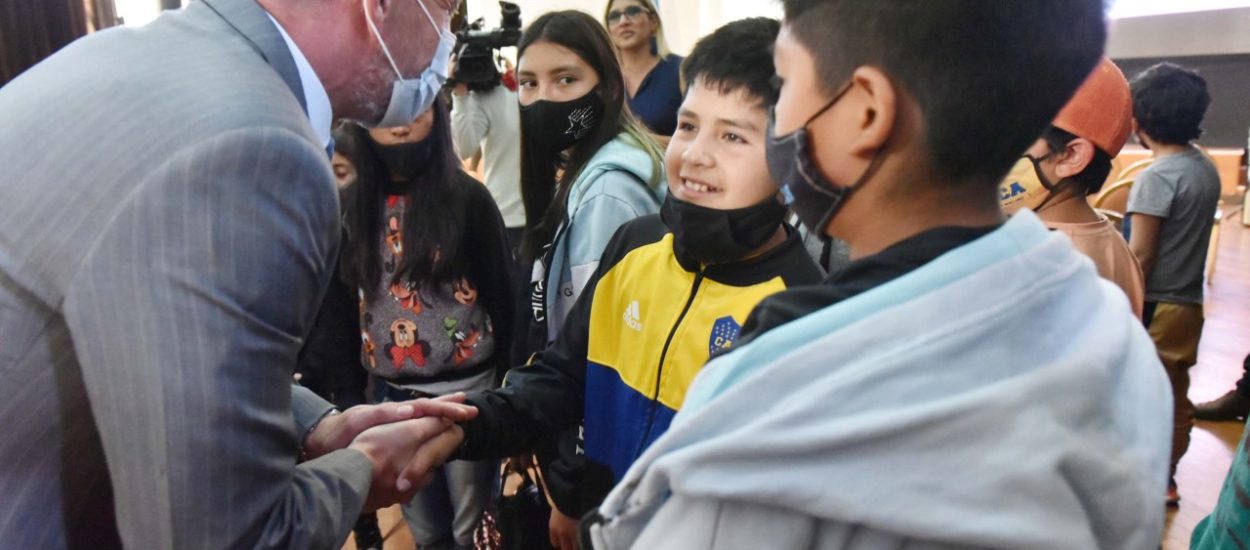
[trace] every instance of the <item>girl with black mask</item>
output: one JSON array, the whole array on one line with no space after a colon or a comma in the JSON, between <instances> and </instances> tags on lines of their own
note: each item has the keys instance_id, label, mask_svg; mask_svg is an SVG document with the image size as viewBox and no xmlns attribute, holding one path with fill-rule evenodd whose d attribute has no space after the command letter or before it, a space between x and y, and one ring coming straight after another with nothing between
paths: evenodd
<instances>
[{"instance_id":1,"label":"girl with black mask","mask_svg":"<svg viewBox=\"0 0 1250 550\"><path fill-rule=\"evenodd\" d=\"M496 387L507 363L515 301L512 283L512 261L501 216L486 187L462 171L453 151L447 106L441 99L409 126L369 130L353 125L346 133L358 175L346 198L346 237L343 256L344 279L359 291L362 363L377 379L386 400L400 401L463 392L470 393ZM402 508L417 544L424 549L472 547L472 532L490 496L495 467L492 463L455 461L440 467L434 482Z\"/></svg>"},{"instance_id":2,"label":"girl with black mask","mask_svg":"<svg viewBox=\"0 0 1250 550\"><path fill-rule=\"evenodd\" d=\"M522 340L514 351L514 361L522 362L554 340L562 322L596 267L610 237L627 221L658 211L663 188L662 152L625 106L624 81L609 37L595 19L576 10L545 14L528 27L518 45L518 75L522 130L522 193L528 221L521 249L522 260L531 273Z\"/></svg>"}]
</instances>

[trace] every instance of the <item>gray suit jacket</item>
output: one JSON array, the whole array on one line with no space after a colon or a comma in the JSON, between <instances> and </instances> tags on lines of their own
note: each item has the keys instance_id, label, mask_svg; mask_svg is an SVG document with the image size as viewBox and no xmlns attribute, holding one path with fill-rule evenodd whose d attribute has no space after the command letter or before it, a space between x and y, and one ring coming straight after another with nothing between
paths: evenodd
<instances>
[{"instance_id":1,"label":"gray suit jacket","mask_svg":"<svg viewBox=\"0 0 1250 550\"><path fill-rule=\"evenodd\" d=\"M306 118L297 70L282 37L254 0L203 0L141 28L112 29L81 39L0 89L0 546L18 548L101 548L123 543L130 548L332 548L342 543L360 511L370 483L370 463L356 451L342 451L296 466L301 431L328 406L289 384L297 353L326 286L338 245L337 196L326 156Z\"/></svg>"}]
</instances>

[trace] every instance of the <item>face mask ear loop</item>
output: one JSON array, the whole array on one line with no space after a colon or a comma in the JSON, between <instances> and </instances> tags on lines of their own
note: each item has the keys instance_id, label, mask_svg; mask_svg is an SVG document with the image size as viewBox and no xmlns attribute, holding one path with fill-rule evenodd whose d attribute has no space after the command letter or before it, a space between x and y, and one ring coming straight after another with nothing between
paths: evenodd
<instances>
[{"instance_id":1,"label":"face mask ear loop","mask_svg":"<svg viewBox=\"0 0 1250 550\"><path fill-rule=\"evenodd\" d=\"M425 5L423 1L418 0L418 4L430 22L433 28L440 38L440 40L443 35L443 33L432 16L432 15L428 9Z\"/></svg>"},{"instance_id":2,"label":"face mask ear loop","mask_svg":"<svg viewBox=\"0 0 1250 550\"><path fill-rule=\"evenodd\" d=\"M395 72L399 80L403 80L404 78L401 72L387 46L371 17L368 4L369 0L362 0L362 4L367 24L378 41L385 56Z\"/></svg>"},{"instance_id":3,"label":"face mask ear loop","mask_svg":"<svg viewBox=\"0 0 1250 550\"><path fill-rule=\"evenodd\" d=\"M823 237L823 228L827 227L829 223L833 218L844 206L846 202L872 178L883 163L884 157L884 153L891 144L892 135L887 137L875 154L869 165L861 176L851 186L847 187L844 195L834 208L827 213L820 223L821 231Z\"/></svg>"},{"instance_id":4,"label":"face mask ear loop","mask_svg":"<svg viewBox=\"0 0 1250 550\"><path fill-rule=\"evenodd\" d=\"M803 124L802 128L806 129L809 126L818 118L831 109L850 89L853 83L852 81L848 81L821 109L814 114Z\"/></svg>"},{"instance_id":5,"label":"face mask ear loop","mask_svg":"<svg viewBox=\"0 0 1250 550\"><path fill-rule=\"evenodd\" d=\"M1059 184L1053 185L1046 179L1040 168L1040 163L1052 157L1054 153L1048 153L1047 155L1037 158L1030 157L1026 155L1029 159L1033 166L1035 174L1039 181L1048 192L1047 197L1033 210L1037 213L1042 212L1059 194L1063 190L1071 183L1071 179L1062 179Z\"/></svg>"}]
</instances>

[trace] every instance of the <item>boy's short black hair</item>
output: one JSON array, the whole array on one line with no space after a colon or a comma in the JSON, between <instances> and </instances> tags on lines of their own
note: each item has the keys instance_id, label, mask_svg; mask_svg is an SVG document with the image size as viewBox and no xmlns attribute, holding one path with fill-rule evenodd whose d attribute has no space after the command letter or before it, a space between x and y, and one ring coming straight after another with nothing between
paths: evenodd
<instances>
[{"instance_id":1,"label":"boy's short black hair","mask_svg":"<svg viewBox=\"0 0 1250 550\"><path fill-rule=\"evenodd\" d=\"M1171 63L1165 62L1152 66L1135 77L1131 82L1133 113L1139 129L1152 139L1164 144L1177 145L1187 144L1201 136L1203 132L1200 127L1211 101L1206 82L1196 71Z\"/></svg>"},{"instance_id":2,"label":"boy's short black hair","mask_svg":"<svg viewBox=\"0 0 1250 550\"><path fill-rule=\"evenodd\" d=\"M1090 73L1105 49L1106 30L1103 0L783 0L787 25L816 61L816 71L830 96L849 79L858 66L874 66L882 70L917 101L923 113L927 144L936 174L951 179L972 179L995 183L1038 137Z\"/></svg>"},{"instance_id":3,"label":"boy's short black hair","mask_svg":"<svg viewBox=\"0 0 1250 550\"><path fill-rule=\"evenodd\" d=\"M1066 179L1072 180L1086 195L1095 194L1101 189L1112 169L1112 159L1110 155L1095 146L1093 158L1082 172ZM1042 134L1042 138L1047 144L1049 152L1056 155L1061 154L1066 150L1068 144L1079 137L1064 130L1051 126Z\"/></svg>"},{"instance_id":4,"label":"boy's short black hair","mask_svg":"<svg viewBox=\"0 0 1250 550\"><path fill-rule=\"evenodd\" d=\"M769 109L776 104L779 93L773 82L775 71L773 60L773 45L780 30L780 22L769 18L757 17L735 21L725 25L698 41L682 66L682 78L686 86L694 85L699 80L702 85L717 87L720 93L725 94L741 91L758 100L763 108Z\"/></svg>"}]
</instances>

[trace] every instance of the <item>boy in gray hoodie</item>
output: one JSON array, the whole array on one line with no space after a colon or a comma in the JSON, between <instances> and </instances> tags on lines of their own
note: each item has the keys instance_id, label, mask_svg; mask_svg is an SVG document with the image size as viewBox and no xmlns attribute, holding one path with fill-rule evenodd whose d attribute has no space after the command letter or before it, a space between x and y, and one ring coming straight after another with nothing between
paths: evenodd
<instances>
[{"instance_id":1,"label":"boy in gray hoodie","mask_svg":"<svg viewBox=\"0 0 1250 550\"><path fill-rule=\"evenodd\" d=\"M1158 548L1168 461L1171 398L1166 374L1123 292L1102 279L1066 236L1048 231L1029 210L1004 220L998 204L998 183L1091 72L1103 51L1106 29L1100 0L783 0L787 19L774 50L781 92L766 147L772 174L803 224L850 244L851 263L817 285L788 289L763 300L750 315L733 351L713 359L694 381L670 429L637 460L584 528L595 549L707 549Z\"/></svg>"}]
</instances>

